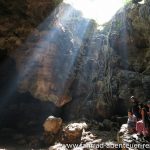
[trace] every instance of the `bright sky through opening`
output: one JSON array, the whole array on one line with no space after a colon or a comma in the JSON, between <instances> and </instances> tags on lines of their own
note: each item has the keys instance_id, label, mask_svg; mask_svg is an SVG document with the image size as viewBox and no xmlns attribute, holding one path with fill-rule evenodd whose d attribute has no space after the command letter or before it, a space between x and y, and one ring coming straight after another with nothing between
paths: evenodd
<instances>
[{"instance_id":1,"label":"bright sky through opening","mask_svg":"<svg viewBox=\"0 0 150 150\"><path fill-rule=\"evenodd\" d=\"M65 0L63 1L72 5L72 6L78 10L80 10L83 14L84 17L96 20L99 24L101 24L105 23L110 20L121 7L123 7L124 3L124 0Z\"/></svg>"}]
</instances>

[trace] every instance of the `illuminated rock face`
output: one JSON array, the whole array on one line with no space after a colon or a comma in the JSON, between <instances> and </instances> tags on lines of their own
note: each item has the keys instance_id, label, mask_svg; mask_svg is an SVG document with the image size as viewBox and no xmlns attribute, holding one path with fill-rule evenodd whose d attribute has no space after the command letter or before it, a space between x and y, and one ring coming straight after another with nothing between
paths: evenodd
<instances>
[{"instance_id":1,"label":"illuminated rock face","mask_svg":"<svg viewBox=\"0 0 150 150\"><path fill-rule=\"evenodd\" d=\"M126 7L125 9L117 13L113 21L112 30L111 34L110 35L110 43L113 48L116 52L120 59L119 73L115 75L120 80L118 93L120 98L123 99L128 99L129 95L135 95L141 102L145 99L150 99L149 95L150 75L150 35L149 37L150 31L149 9L149 5L147 0L146 3L139 6ZM128 104L128 101L124 102Z\"/></svg>"},{"instance_id":2,"label":"illuminated rock face","mask_svg":"<svg viewBox=\"0 0 150 150\"><path fill-rule=\"evenodd\" d=\"M71 99L66 90L67 85L67 81L69 77L69 65L71 64L71 60L72 56L71 55L68 51L71 51L71 39L68 38L68 42L67 40L65 44L65 49L63 48L61 43L59 42L60 38L62 41L63 35L64 37L66 33L61 30L57 30L57 37L53 36L53 37L48 36L47 39L41 39L41 34L43 33L38 32L37 38L37 42L33 43L29 40L30 43L25 44L26 49L18 49L14 55L13 57L15 58L17 67L20 75L19 84L18 88L20 92L24 92L29 91L34 97L39 99L43 101L51 101L58 106L62 106L70 101ZM33 36L31 35L31 39L36 35L33 32ZM49 33L54 32L50 30L46 33L51 32Z\"/></svg>"},{"instance_id":3,"label":"illuminated rock face","mask_svg":"<svg viewBox=\"0 0 150 150\"><path fill-rule=\"evenodd\" d=\"M0 51L0 57L3 57L7 55L11 56L16 62L16 66L19 73L19 84L18 88L20 92L30 92L34 97L39 99L43 101L52 101L57 106L61 106L70 101L71 97L66 94L65 88L68 76L68 70L69 68L65 62L69 63L72 58L69 53L70 51L71 39L68 38L67 41L63 40L64 43L60 43L60 39L67 38L66 33L58 28L53 29L52 28L53 32L57 32L57 36L53 37L51 29L51 19L44 23L43 27L36 28L36 26L44 20L46 16L48 16L61 1L61 0L56 1L42 0L38 1L32 0L22 1L21 3L17 0L13 2L8 0L6 1L1 1L0 3L3 7L0 12L5 14L1 23L2 27L1 33L2 37L0 43L0 47L3 51ZM24 45L27 36L32 33L33 33L28 41ZM9 30L13 29L13 33ZM65 48L64 50L63 44L65 44ZM11 24L7 23L11 21ZM57 62L61 60L61 63Z\"/></svg>"},{"instance_id":4,"label":"illuminated rock face","mask_svg":"<svg viewBox=\"0 0 150 150\"><path fill-rule=\"evenodd\" d=\"M109 42L112 49L111 66L112 73L111 80L108 81L104 71L107 67L106 65L108 59L105 59L104 55L100 50L102 44L105 40L104 32L99 32L93 24L94 30L90 36L84 35L88 40L82 39L81 33L85 30L86 19L78 21L69 22L65 31L61 26L55 28L50 24L50 20L47 20L48 24L44 23L42 27L35 28L37 25L42 22L49 13L55 6L54 0L52 3L48 0L32 1L24 1L18 6L12 1L5 0L9 3L2 1L0 2L4 7L0 10L4 15L4 19L0 20L1 25L0 40L0 56L10 55L15 60L18 73L19 73L19 83L18 90L21 92L30 92L32 96L42 101L49 101L60 107L64 106L64 114L70 119L83 117L92 118L106 118L111 116L115 112L120 114L127 111L128 99L131 95L134 95L142 101L149 96L150 82L150 51L149 46L150 42L149 35L149 1L143 5L131 7L127 7L125 11L118 12L113 21ZM111 91L107 91L105 83L109 86L112 88L111 98L107 94ZM109 106L108 103L111 99L117 109L113 110L111 104ZM25 40L30 33L32 34L25 44ZM81 46L77 56L76 49ZM57 36L54 36L53 31L57 32ZM79 26L81 22L81 28L75 28ZM104 50L108 49L106 44ZM81 39L83 42L80 46ZM10 13L14 11L14 15ZM3 12L8 12L7 15ZM21 44L24 46L20 48ZM12 6L10 10L9 6Z\"/></svg>"}]
</instances>

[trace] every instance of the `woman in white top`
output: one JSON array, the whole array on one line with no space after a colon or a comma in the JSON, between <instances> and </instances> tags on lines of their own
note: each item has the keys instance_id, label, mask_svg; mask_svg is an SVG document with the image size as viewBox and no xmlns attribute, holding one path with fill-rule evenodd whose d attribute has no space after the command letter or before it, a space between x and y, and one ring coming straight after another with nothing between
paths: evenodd
<instances>
[{"instance_id":1,"label":"woman in white top","mask_svg":"<svg viewBox=\"0 0 150 150\"><path fill-rule=\"evenodd\" d=\"M136 128L136 124L137 120L136 116L131 112L128 112L128 119L127 123L128 127L128 132L131 133L135 132Z\"/></svg>"}]
</instances>

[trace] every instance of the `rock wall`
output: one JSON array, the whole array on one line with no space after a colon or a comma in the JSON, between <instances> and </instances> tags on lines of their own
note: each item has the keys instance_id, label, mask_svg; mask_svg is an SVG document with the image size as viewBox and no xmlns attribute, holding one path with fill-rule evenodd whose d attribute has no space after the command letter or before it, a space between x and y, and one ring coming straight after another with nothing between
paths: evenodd
<instances>
[{"instance_id":1,"label":"rock wall","mask_svg":"<svg viewBox=\"0 0 150 150\"><path fill-rule=\"evenodd\" d=\"M45 102L52 102L57 106L62 108L61 115L67 119L88 118L101 119L110 117L116 114L124 115L126 113L128 105L128 100L131 95L134 95L141 101L149 98L150 80L150 40L149 35L150 31L149 20L149 0L145 1L145 4L141 4L129 5L117 12L113 19L105 25L104 30L101 31L97 30L97 25L94 21L83 18L81 12L78 11L66 4L61 5L49 16L50 12L58 5L59 1L42 0L37 2L28 0L23 2L17 1L1 1L0 6L4 6L0 10L0 15L2 13L0 37L0 54L1 58L10 57L15 61L17 71L18 91L24 93L29 92L35 98ZM70 11L70 15L66 13ZM39 27L35 27L40 23Z\"/></svg>"},{"instance_id":2,"label":"rock wall","mask_svg":"<svg viewBox=\"0 0 150 150\"><path fill-rule=\"evenodd\" d=\"M125 115L127 111L129 104L129 97L134 94L138 99L141 102L149 99L149 88L150 82L149 65L150 61L149 57L150 47L150 39L149 34L150 30L149 21L149 1L145 1L145 4L129 4L124 8L119 10L112 20L106 25L103 31L96 32L90 41L85 49L93 52L93 53L82 58L85 60L89 58L90 64L84 62L84 69L81 67L82 72L79 79L81 84L85 80L87 86L92 88L87 92L90 93L87 97L81 97L65 106L66 112L70 112L70 118L75 118L74 114L79 114L76 112L81 112L77 117L85 116L89 118L93 117L96 119L105 118L109 117L114 114ZM92 72L86 70L86 64L93 66L92 67ZM80 80L82 77L86 77L87 71L88 73L88 81L84 79ZM109 36L109 43L107 43L107 33ZM94 61L91 60L93 54ZM103 50L108 51L105 54ZM87 83L90 83L89 86Z\"/></svg>"},{"instance_id":3,"label":"rock wall","mask_svg":"<svg viewBox=\"0 0 150 150\"><path fill-rule=\"evenodd\" d=\"M126 8L122 10L119 11L114 18L113 22L112 23L112 30L110 36L110 43L113 48L116 52L120 59L118 67L118 71L116 75L117 78L119 82L118 89L118 95L120 99L125 99L127 100L130 95L134 95L140 100L138 101L148 100L149 98L149 92L150 79L149 72L150 54L149 56L150 48L150 40L149 33L150 35L149 16L149 5L147 0L145 4L139 5L132 5L126 6Z\"/></svg>"},{"instance_id":4,"label":"rock wall","mask_svg":"<svg viewBox=\"0 0 150 150\"><path fill-rule=\"evenodd\" d=\"M37 2L38 1L32 0L22 0L24 1L16 0L13 1L9 0L1 0L0 3L0 15L1 13L0 26L1 30L0 31L0 39L1 37L0 44L0 53L4 54L8 52L8 54L13 53L15 49L19 47L25 40L30 33L35 29L36 29L36 26L48 16L61 1L62 0L54 0L56 1L50 0L41 0Z\"/></svg>"}]
</instances>

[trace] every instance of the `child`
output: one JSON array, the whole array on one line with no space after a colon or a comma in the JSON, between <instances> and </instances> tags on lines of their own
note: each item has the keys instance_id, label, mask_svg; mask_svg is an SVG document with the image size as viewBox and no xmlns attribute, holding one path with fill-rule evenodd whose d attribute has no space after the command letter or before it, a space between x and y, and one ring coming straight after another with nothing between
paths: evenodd
<instances>
[{"instance_id":1,"label":"child","mask_svg":"<svg viewBox=\"0 0 150 150\"><path fill-rule=\"evenodd\" d=\"M128 131L129 133L133 133L137 130L134 129L136 129L136 125L137 119L135 115L131 112L128 112L128 119L127 123L128 127Z\"/></svg>"}]
</instances>

